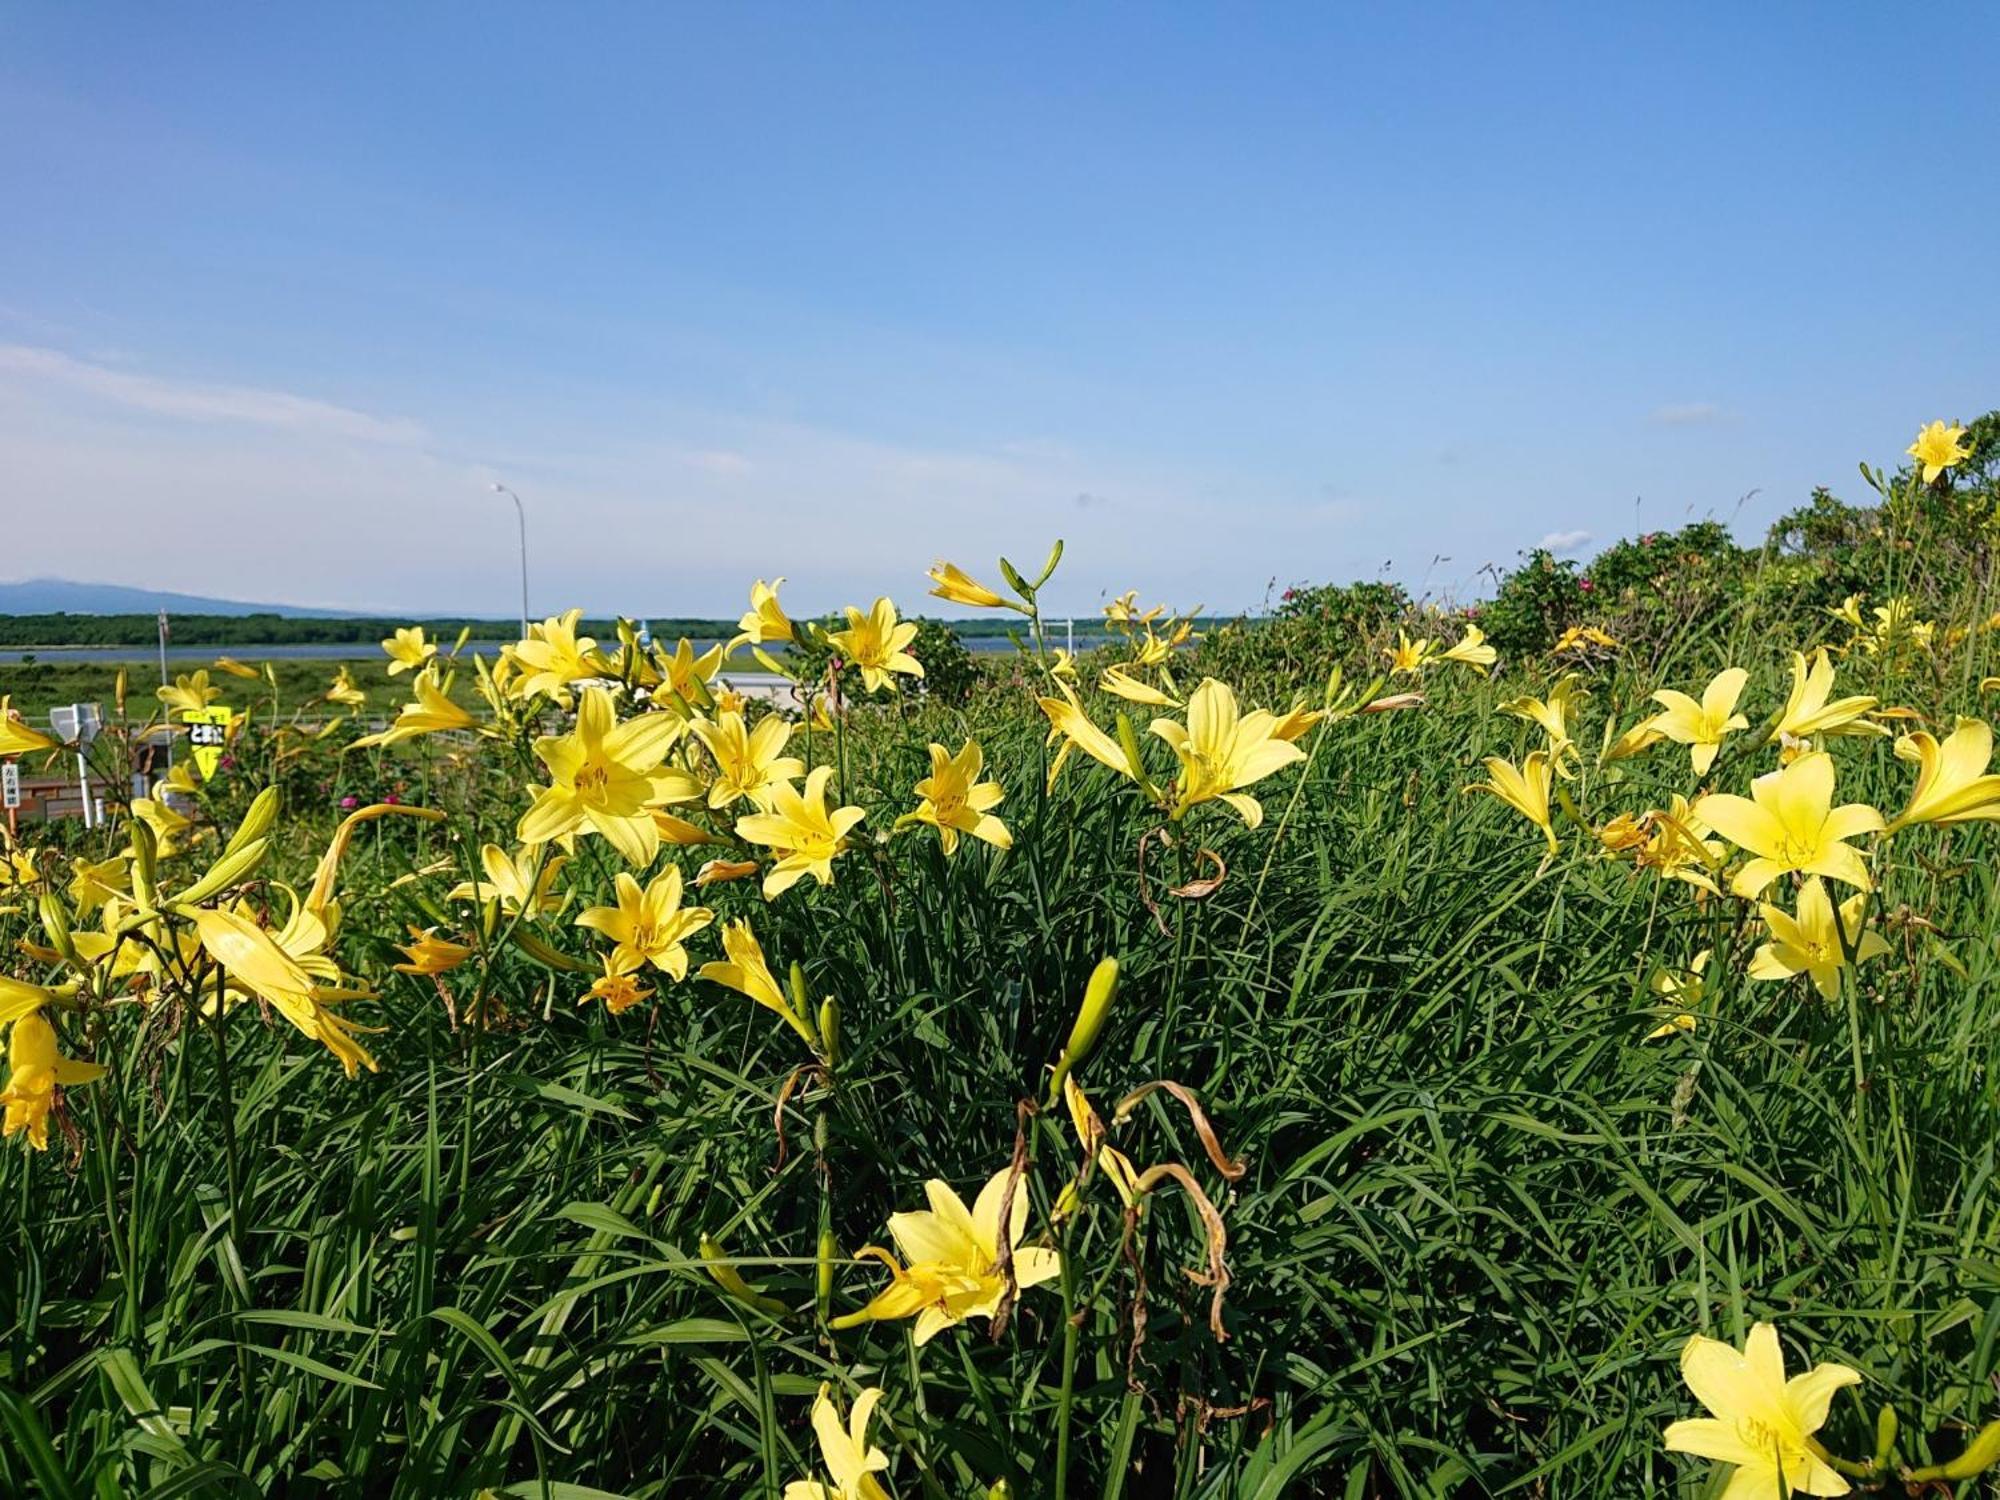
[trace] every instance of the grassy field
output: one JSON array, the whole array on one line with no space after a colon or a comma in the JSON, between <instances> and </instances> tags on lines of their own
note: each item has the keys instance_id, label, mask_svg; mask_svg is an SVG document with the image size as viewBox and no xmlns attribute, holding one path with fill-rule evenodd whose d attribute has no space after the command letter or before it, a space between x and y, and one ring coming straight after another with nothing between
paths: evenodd
<instances>
[{"instance_id":1,"label":"grassy field","mask_svg":"<svg viewBox=\"0 0 2000 1500\"><path fill-rule=\"evenodd\" d=\"M1836 966L1831 1000L1805 978L1754 977L1768 919L1729 889L1746 853L1712 832L1714 894L1620 856L1615 820L1777 771L1794 651L1831 644L1838 689L1914 710L1942 738L2000 668L1989 573L1973 569L1916 601L1921 641L1743 592L1587 661L1542 650L1387 670L1398 629L1448 648L1468 622L1414 613L1349 638L1301 620L1230 629L1150 664L1146 629L1084 668L1069 763L1050 788L1053 659L990 664L962 703L910 691L830 705L785 747L867 815L815 878L765 898L773 858L748 805L673 804L717 843L663 847L649 871L743 860L752 876L685 891L716 919L685 933L686 977L644 968L639 1002L613 1015L601 933L576 921L640 864L585 826L543 912L450 899L488 842L512 853L547 775L532 729L568 733L561 687L503 686L478 749L424 735L387 749L245 743L159 875L165 896L84 910L66 861L107 856L132 836L57 829L38 857L60 901L0 900L8 972L45 991L65 1050L108 1071L64 1089L45 1151L0 1155L0 1490L13 1494L666 1495L868 1494L808 1420L823 1385L843 1410L878 1389L869 1435L896 1496L1714 1496L1724 1466L1664 1449L1666 1424L1705 1413L1676 1364L1694 1333L1740 1345L1758 1320L1777 1325L1792 1372L1833 1361L1856 1371L1817 1435L1864 1492L1901 1494L1993 1417L2000 1350L1995 830L1982 820L1852 836L1873 885L1866 960ZM299 1024L301 1000L195 908L284 920L336 893L342 1013L380 1067L351 1077ZM1146 722L1203 720L1209 672L1253 706L1333 708L1247 790L1263 814L1251 827ZM995 1174L1028 1208L1015 1261L951 1305L907 1220L935 1178L972 1200ZM1671 739L1625 759L1599 753L1615 736L1734 665L1749 675L1707 775ZM930 754L980 744L1011 848L909 821ZM1859 708L1829 752L1841 801L1903 810L1916 769ZM1146 1189L1128 1209L1115 1162L1086 1155L1050 1072L1075 1041L1073 1071ZM1547 830L1469 785L1552 751L1563 767ZM918 1304L981 1308L918 1344L910 1318L853 1319L892 1279L871 1245L890 1249ZM750 921L776 984L759 1004L711 971L730 920ZM357 764L438 817L385 814L333 839ZM174 910L247 816L262 857ZM1111 954L1122 972L1094 1046L1073 1036L1090 975ZM1099 763L1129 713L1149 785ZM1167 705L1140 707L1096 684L1113 655ZM452 965L404 964L412 925L463 946ZM723 761L689 734L664 763L712 785ZM1569 678L1568 753L1519 699L1549 700ZM124 967L57 929L136 941ZM1869 1473L1883 1404L1900 1416L1895 1449ZM285 811L260 832L250 798L268 780ZM1791 912L1809 887L1787 872L1762 895ZM1708 953L1700 991L1661 992ZM722 713L697 686L685 709L712 727ZM1929 1493L1992 1493L1977 1477ZM284 953L321 951L293 927Z\"/></svg>"}]
</instances>

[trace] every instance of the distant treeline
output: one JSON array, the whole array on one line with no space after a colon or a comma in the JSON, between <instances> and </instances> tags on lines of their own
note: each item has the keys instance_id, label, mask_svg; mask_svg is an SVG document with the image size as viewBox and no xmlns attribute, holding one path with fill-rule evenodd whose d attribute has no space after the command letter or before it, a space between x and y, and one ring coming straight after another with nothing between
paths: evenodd
<instances>
[{"instance_id":1,"label":"distant treeline","mask_svg":"<svg viewBox=\"0 0 2000 1500\"><path fill-rule=\"evenodd\" d=\"M307 618L262 614L239 615L170 614L170 642L177 646L248 647L282 645L350 645L381 640L398 624L421 623L429 635L450 643L467 627L476 641L512 641L519 633L518 621L436 618L415 622L377 618ZM0 614L0 648L153 646L157 639L157 619L153 614L90 614L59 612L31 614ZM655 639L715 640L736 633L736 619L652 618L647 622ZM953 621L953 629L962 636L998 636L1020 621L1012 618ZM608 618L583 621L581 633L615 643L616 623Z\"/></svg>"}]
</instances>

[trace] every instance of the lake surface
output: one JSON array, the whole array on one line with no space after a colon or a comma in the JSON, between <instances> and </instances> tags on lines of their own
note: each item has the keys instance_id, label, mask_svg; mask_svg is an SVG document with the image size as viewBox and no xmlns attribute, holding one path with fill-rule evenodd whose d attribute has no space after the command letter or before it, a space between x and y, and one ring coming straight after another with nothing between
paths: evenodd
<instances>
[{"instance_id":1,"label":"lake surface","mask_svg":"<svg viewBox=\"0 0 2000 1500\"><path fill-rule=\"evenodd\" d=\"M331 661L387 660L377 642L352 643L307 643L258 646L169 646L166 653L169 664L206 665L225 655L249 663L273 658ZM140 664L159 661L158 649L139 646L0 648L0 665L19 665L29 660L49 664ZM1013 651L1013 643L1004 637L965 637L963 642L970 652L981 653ZM1075 648L1083 651L1104 644L1105 636L1095 631L1076 633ZM467 654L493 655L499 648L499 642L473 642L466 649ZM1046 633L1050 647L1066 644L1067 637L1059 625ZM696 651L706 651L714 641L695 641Z\"/></svg>"}]
</instances>

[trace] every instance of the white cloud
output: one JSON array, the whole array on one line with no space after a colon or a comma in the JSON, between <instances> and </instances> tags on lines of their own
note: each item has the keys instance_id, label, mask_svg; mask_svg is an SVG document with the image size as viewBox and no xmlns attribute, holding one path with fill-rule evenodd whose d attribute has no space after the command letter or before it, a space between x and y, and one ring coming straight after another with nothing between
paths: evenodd
<instances>
[{"instance_id":1,"label":"white cloud","mask_svg":"<svg viewBox=\"0 0 2000 1500\"><path fill-rule=\"evenodd\" d=\"M15 344L0 344L0 375L11 375L28 384L65 387L132 410L195 422L237 424L315 434L365 442L412 445L426 439L420 426L285 392L243 386L194 384L141 374L81 360L55 350Z\"/></svg>"},{"instance_id":2,"label":"white cloud","mask_svg":"<svg viewBox=\"0 0 2000 1500\"><path fill-rule=\"evenodd\" d=\"M1669 426L1688 426L1713 424L1724 420L1726 414L1717 403L1706 401L1662 405L1650 412L1648 420L1655 424Z\"/></svg>"},{"instance_id":3,"label":"white cloud","mask_svg":"<svg viewBox=\"0 0 2000 1500\"><path fill-rule=\"evenodd\" d=\"M1561 555L1579 550L1593 541L1593 534L1587 530L1572 529L1552 532L1542 537L1537 546L1556 555Z\"/></svg>"}]
</instances>

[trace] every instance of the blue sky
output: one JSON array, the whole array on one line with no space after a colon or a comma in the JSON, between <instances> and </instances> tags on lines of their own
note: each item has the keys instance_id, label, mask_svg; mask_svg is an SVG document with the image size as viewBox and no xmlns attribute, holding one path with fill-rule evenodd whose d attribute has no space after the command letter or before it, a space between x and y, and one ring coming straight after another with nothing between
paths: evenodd
<instances>
[{"instance_id":1,"label":"blue sky","mask_svg":"<svg viewBox=\"0 0 2000 1500\"><path fill-rule=\"evenodd\" d=\"M1270 582L1388 576L1461 595L1546 535L1586 550L1633 528L1718 513L1752 533L1820 482L1852 495L1857 460L1893 463L1919 423L2000 407L1999 200L1980 184L2000 132L2000 10L1839 6L991 6L41 5L0 0L0 507L32 517L0 549L0 578L52 574L303 603L507 614L515 598L513 520L487 488L497 477L528 498L537 610L735 613L751 577L783 573L801 611L888 593L915 607L936 556L988 575L997 551L1026 562L1068 538L1056 608L1092 612L1108 590L1221 609L1256 607Z\"/></svg>"}]
</instances>

